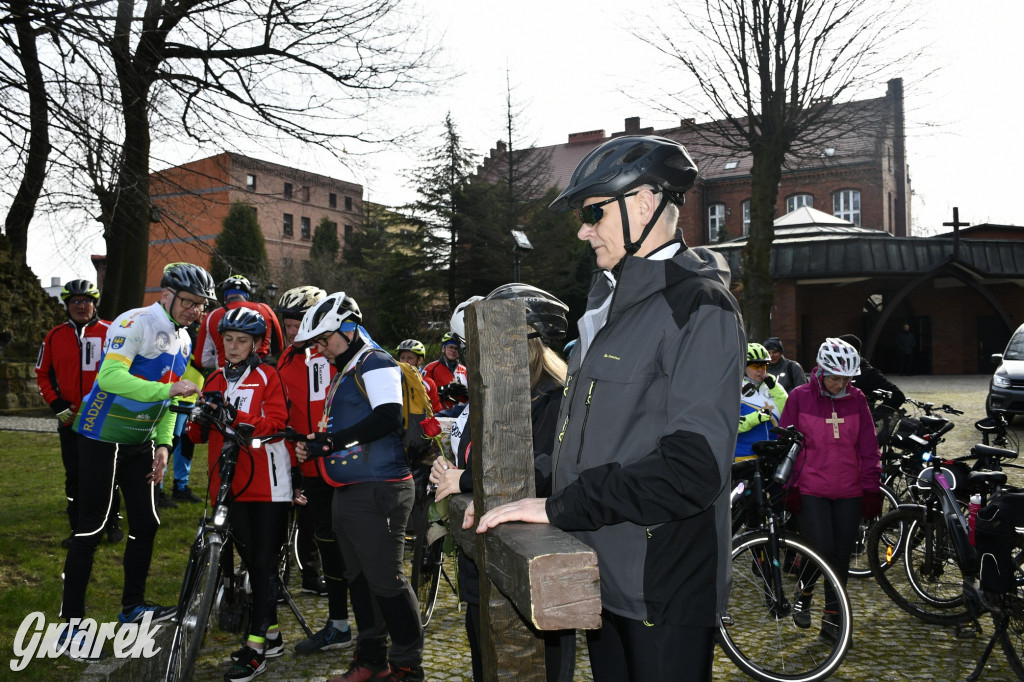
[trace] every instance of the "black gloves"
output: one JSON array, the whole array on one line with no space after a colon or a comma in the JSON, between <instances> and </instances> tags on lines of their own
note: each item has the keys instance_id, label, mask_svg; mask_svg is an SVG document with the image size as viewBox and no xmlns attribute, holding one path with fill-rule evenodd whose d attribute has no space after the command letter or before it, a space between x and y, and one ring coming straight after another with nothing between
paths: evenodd
<instances>
[{"instance_id":1,"label":"black gloves","mask_svg":"<svg viewBox=\"0 0 1024 682\"><path fill-rule=\"evenodd\" d=\"M774 376L770 374L766 373L764 377L763 382L769 390L773 390L776 384L776 380Z\"/></svg>"},{"instance_id":2,"label":"black gloves","mask_svg":"<svg viewBox=\"0 0 1024 682\"><path fill-rule=\"evenodd\" d=\"M306 448L310 458L324 457L329 455L335 450L334 441L330 433L315 433L313 439L306 441Z\"/></svg>"},{"instance_id":3,"label":"black gloves","mask_svg":"<svg viewBox=\"0 0 1024 682\"><path fill-rule=\"evenodd\" d=\"M445 401L458 401L468 399L468 388L464 385L457 382L454 382L446 386L439 388L438 392L439 398Z\"/></svg>"}]
</instances>

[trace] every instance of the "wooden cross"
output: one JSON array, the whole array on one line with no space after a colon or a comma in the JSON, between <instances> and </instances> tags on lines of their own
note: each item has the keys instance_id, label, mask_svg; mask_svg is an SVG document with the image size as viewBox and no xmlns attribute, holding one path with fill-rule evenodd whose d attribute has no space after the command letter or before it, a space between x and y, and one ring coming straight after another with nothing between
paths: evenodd
<instances>
[{"instance_id":1,"label":"wooden cross","mask_svg":"<svg viewBox=\"0 0 1024 682\"><path fill-rule=\"evenodd\" d=\"M600 591L596 553L567 533L547 524L505 523L481 535L460 528L470 496L453 496L449 506L452 533L462 549L474 558L480 570L481 650L486 680L545 680L543 641L535 630L592 629L600 626ZM467 336L474 489L473 498L477 519L487 510L504 503L535 495L527 342L524 303L513 300L476 302L465 313Z\"/></svg>"},{"instance_id":2,"label":"wooden cross","mask_svg":"<svg viewBox=\"0 0 1024 682\"><path fill-rule=\"evenodd\" d=\"M959 228L970 226L970 223L962 223L959 219L958 207L953 207L953 222L944 222L942 226L949 226L953 228L953 257L957 258L959 254Z\"/></svg>"},{"instance_id":3,"label":"wooden cross","mask_svg":"<svg viewBox=\"0 0 1024 682\"><path fill-rule=\"evenodd\" d=\"M825 422L833 426L833 434L835 439L840 439L839 428L839 424L845 423L844 418L838 418L837 414L833 407L832 415L832 419L826 419Z\"/></svg>"}]
</instances>

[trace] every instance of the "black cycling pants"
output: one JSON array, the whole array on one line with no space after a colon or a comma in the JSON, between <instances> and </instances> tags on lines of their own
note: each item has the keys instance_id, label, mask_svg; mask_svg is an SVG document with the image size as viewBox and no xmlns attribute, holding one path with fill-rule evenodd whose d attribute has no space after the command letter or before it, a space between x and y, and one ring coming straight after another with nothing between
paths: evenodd
<instances>
[{"instance_id":1,"label":"black cycling pants","mask_svg":"<svg viewBox=\"0 0 1024 682\"><path fill-rule=\"evenodd\" d=\"M652 680L680 680L695 681L712 679L712 667L716 628L665 625L649 626L642 621L626 618L602 609L602 627L598 630L587 631L589 655L595 682L646 682Z\"/></svg>"},{"instance_id":2,"label":"black cycling pants","mask_svg":"<svg viewBox=\"0 0 1024 682\"><path fill-rule=\"evenodd\" d=\"M153 467L155 447L151 441L137 446L102 442L78 435L79 466L79 519L65 563L61 616L65 618L85 617L85 595L91 572L95 550L100 541L119 485L124 499L128 523L128 534L123 557L124 579L122 606L127 608L142 604L152 556L153 541L160 522L155 503L154 485L146 480Z\"/></svg>"},{"instance_id":3,"label":"black cycling pants","mask_svg":"<svg viewBox=\"0 0 1024 682\"><path fill-rule=\"evenodd\" d=\"M861 497L832 500L803 494L799 519L801 535L829 561L836 572L842 585L847 584L850 559L856 539L862 514ZM835 608L831 594L825 594L826 609ZM816 573L808 582L812 583L817 577Z\"/></svg>"},{"instance_id":4,"label":"black cycling pants","mask_svg":"<svg viewBox=\"0 0 1024 682\"><path fill-rule=\"evenodd\" d=\"M249 573L251 592L251 606L249 634L258 637L265 637L268 628L278 623L276 610L278 590L278 570L282 547L286 538L290 502L244 502L234 501L231 508L231 524L235 545Z\"/></svg>"},{"instance_id":5,"label":"black cycling pants","mask_svg":"<svg viewBox=\"0 0 1024 682\"><path fill-rule=\"evenodd\" d=\"M63 465L65 472L65 493L67 501L67 511L70 528L73 534L77 527L78 519L79 458L77 441L78 435L71 427L59 423L58 432ZM119 493L114 495L111 508L105 525L108 527L117 523L117 519L121 505L121 497Z\"/></svg>"},{"instance_id":6,"label":"black cycling pants","mask_svg":"<svg viewBox=\"0 0 1024 682\"><path fill-rule=\"evenodd\" d=\"M332 516L333 488L318 477L303 477L303 490L308 502L307 506L300 509L300 520L303 508L313 523L313 530L328 593L328 618L334 620L348 620L348 584L344 574L345 566L339 545L333 531Z\"/></svg>"}]
</instances>

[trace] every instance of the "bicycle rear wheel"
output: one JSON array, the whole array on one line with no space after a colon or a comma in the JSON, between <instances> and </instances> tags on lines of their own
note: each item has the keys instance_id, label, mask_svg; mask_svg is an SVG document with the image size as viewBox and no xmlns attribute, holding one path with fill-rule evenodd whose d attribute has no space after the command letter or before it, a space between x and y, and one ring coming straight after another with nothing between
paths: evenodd
<instances>
[{"instance_id":1,"label":"bicycle rear wheel","mask_svg":"<svg viewBox=\"0 0 1024 682\"><path fill-rule=\"evenodd\" d=\"M874 577L883 590L897 606L924 622L947 625L969 621L973 616L963 597L963 576L941 515L934 521L929 520L927 508L916 505L905 505L885 515L872 527L868 540L868 557ZM902 560L904 570L892 570Z\"/></svg>"},{"instance_id":2,"label":"bicycle rear wheel","mask_svg":"<svg viewBox=\"0 0 1024 682\"><path fill-rule=\"evenodd\" d=\"M425 532L416 536L414 544L411 584L419 602L421 623L425 627L429 622L437 599L443 564L443 548L444 538L443 534L430 542L430 532Z\"/></svg>"},{"instance_id":3,"label":"bicycle rear wheel","mask_svg":"<svg viewBox=\"0 0 1024 682\"><path fill-rule=\"evenodd\" d=\"M868 560L867 539L873 523L861 518L852 554L850 560L849 575L853 577L864 578L872 575L871 567ZM882 515L896 509L900 503L894 491L884 484L879 488L882 495Z\"/></svg>"},{"instance_id":4,"label":"bicycle rear wheel","mask_svg":"<svg viewBox=\"0 0 1024 682\"><path fill-rule=\"evenodd\" d=\"M208 539L199 538L194 545L185 583L176 618L177 624L172 641L165 679L169 682L192 679L196 661L204 639L216 595L219 576L221 545L220 537L212 534Z\"/></svg>"},{"instance_id":5,"label":"bicycle rear wheel","mask_svg":"<svg viewBox=\"0 0 1024 682\"><path fill-rule=\"evenodd\" d=\"M733 584L726 616L722 618L718 635L719 644L732 661L746 674L756 679L771 682L811 682L824 679L833 674L842 662L849 648L852 635L852 614L848 596L836 573L824 558L801 538L784 534L779 537L778 556L770 557L770 536L762 531L741 536L734 541L732 555ZM803 584L815 585L815 595L819 607L823 602L822 593L834 595L836 615L831 616L826 628L821 609L811 608L812 620L810 628L800 628L793 622L793 606ZM802 556L795 574L783 574L783 594L776 593L770 569L773 562L780 562L788 550ZM835 637L826 636L830 631Z\"/></svg>"}]
</instances>

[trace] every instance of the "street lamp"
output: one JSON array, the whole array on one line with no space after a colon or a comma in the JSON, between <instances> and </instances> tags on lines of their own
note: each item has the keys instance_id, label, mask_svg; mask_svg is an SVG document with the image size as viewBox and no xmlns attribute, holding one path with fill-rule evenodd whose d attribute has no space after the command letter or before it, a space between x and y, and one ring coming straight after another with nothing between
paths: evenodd
<instances>
[{"instance_id":1,"label":"street lamp","mask_svg":"<svg viewBox=\"0 0 1024 682\"><path fill-rule=\"evenodd\" d=\"M278 286L271 282L266 285L265 288L270 299L269 303L273 306L276 302L276 293L278 290Z\"/></svg>"},{"instance_id":2,"label":"street lamp","mask_svg":"<svg viewBox=\"0 0 1024 682\"><path fill-rule=\"evenodd\" d=\"M511 235L513 243L514 265L514 282L520 282L520 260L519 251L524 250L534 250L526 234L521 230L511 230Z\"/></svg>"}]
</instances>

